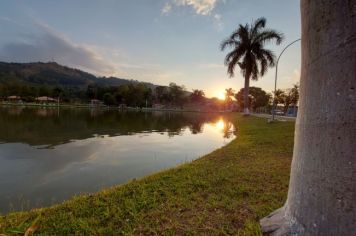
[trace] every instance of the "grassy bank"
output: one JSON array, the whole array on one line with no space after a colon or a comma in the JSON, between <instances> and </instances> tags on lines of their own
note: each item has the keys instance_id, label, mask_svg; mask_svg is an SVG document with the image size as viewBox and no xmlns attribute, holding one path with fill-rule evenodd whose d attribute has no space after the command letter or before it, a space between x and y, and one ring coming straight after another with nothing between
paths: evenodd
<instances>
[{"instance_id":1,"label":"grassy bank","mask_svg":"<svg viewBox=\"0 0 356 236\"><path fill-rule=\"evenodd\" d=\"M94 194L85 196L78 196L57 206L20 213L15 213L0 217L0 234L9 235L23 234L27 230L40 235L180 235L222 235L226 234L249 235L259 235L258 219L284 204L287 192L291 159L292 155L294 122L280 122L267 124L266 119L254 117L243 117L239 115L232 115L238 129L237 138L228 145L191 163L187 164L135 181Z\"/></svg>"}]
</instances>

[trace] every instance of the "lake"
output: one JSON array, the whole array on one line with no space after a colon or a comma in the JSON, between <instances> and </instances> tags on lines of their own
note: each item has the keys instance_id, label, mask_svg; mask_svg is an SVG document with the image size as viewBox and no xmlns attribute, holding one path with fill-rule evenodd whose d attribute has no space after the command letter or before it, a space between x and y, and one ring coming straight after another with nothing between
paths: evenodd
<instances>
[{"instance_id":1,"label":"lake","mask_svg":"<svg viewBox=\"0 0 356 236\"><path fill-rule=\"evenodd\" d=\"M47 108L0 107L0 213L4 214L11 211L26 210L38 207L42 207L61 202L77 194L94 192L106 187L112 186L190 161L208 153L230 142L236 135L235 129L228 117L221 114L171 112L122 112L114 110L67 109Z\"/></svg>"}]
</instances>

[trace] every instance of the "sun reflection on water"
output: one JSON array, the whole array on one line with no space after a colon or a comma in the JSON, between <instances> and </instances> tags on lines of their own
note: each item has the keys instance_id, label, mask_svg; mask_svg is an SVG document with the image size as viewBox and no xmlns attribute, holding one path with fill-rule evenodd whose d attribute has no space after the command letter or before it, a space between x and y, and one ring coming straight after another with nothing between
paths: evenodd
<instances>
[{"instance_id":1,"label":"sun reflection on water","mask_svg":"<svg viewBox=\"0 0 356 236\"><path fill-rule=\"evenodd\" d=\"M213 124L213 125L219 132L223 133L223 137L228 139L232 137L235 132L234 125L233 127L232 123L227 120L220 118L218 121Z\"/></svg>"},{"instance_id":2,"label":"sun reflection on water","mask_svg":"<svg viewBox=\"0 0 356 236\"><path fill-rule=\"evenodd\" d=\"M225 123L223 119L218 120L215 124L215 127L219 130L223 130L225 126Z\"/></svg>"}]
</instances>

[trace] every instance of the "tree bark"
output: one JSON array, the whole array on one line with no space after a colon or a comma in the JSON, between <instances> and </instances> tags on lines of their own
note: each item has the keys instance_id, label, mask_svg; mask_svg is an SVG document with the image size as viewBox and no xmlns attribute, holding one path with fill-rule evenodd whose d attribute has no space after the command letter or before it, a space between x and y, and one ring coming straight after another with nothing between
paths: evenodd
<instances>
[{"instance_id":1,"label":"tree bark","mask_svg":"<svg viewBox=\"0 0 356 236\"><path fill-rule=\"evenodd\" d=\"M250 79L249 81L249 76L246 75L245 77L244 98L244 115L250 115L249 108L249 85Z\"/></svg>"},{"instance_id":2,"label":"tree bark","mask_svg":"<svg viewBox=\"0 0 356 236\"><path fill-rule=\"evenodd\" d=\"M356 92L356 0L301 0L302 26L302 68L300 88L301 92L299 109L297 117L294 149L288 197L284 206L260 221L262 231L267 235L319 235L323 236L332 235L343 236L356 235Z\"/></svg>"}]
</instances>

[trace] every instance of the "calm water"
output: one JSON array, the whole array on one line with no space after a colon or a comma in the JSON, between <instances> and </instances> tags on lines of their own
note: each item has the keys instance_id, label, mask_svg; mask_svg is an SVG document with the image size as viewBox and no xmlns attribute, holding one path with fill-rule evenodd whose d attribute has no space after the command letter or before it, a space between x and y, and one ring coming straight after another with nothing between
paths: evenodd
<instances>
[{"instance_id":1,"label":"calm water","mask_svg":"<svg viewBox=\"0 0 356 236\"><path fill-rule=\"evenodd\" d=\"M226 144L234 138L235 133L234 128L227 118L218 114L147 112L132 112L104 111L80 109L46 109L13 107L11 108L0 108L0 213L50 205L67 199L76 194L95 192L105 187L123 183L131 179L144 176L156 171L176 165L194 159Z\"/></svg>"}]
</instances>

